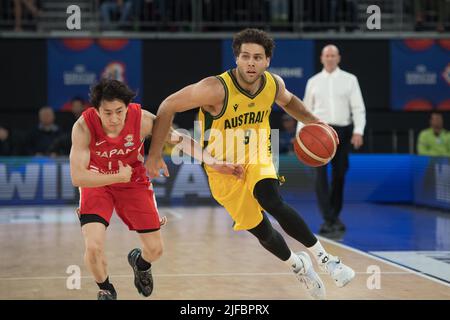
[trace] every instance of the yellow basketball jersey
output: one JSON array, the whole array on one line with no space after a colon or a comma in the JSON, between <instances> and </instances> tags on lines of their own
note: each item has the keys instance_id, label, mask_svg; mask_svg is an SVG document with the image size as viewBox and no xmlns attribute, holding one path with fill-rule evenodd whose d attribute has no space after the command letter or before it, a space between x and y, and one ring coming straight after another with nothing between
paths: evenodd
<instances>
[{"instance_id":1,"label":"yellow basketball jersey","mask_svg":"<svg viewBox=\"0 0 450 320\"><path fill-rule=\"evenodd\" d=\"M231 69L216 77L223 83L225 91L225 97L222 109L219 115L213 116L200 108L199 117L201 128L201 134L202 146L208 150L212 156L219 160L237 164L266 163L271 160L270 126L269 118L278 89L278 85L272 74L266 71L262 75L261 85L257 92L253 95L241 88Z\"/></svg>"}]
</instances>

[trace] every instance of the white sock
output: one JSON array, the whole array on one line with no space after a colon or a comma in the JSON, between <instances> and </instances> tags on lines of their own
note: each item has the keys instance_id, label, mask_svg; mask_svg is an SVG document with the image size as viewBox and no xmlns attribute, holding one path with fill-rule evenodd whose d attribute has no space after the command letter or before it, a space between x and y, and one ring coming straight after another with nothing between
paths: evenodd
<instances>
[{"instance_id":1,"label":"white sock","mask_svg":"<svg viewBox=\"0 0 450 320\"><path fill-rule=\"evenodd\" d=\"M311 247L308 248L308 249L313 255L319 264L322 263L322 259L325 257L328 257L329 255L325 250L321 244L319 240L318 240L316 244Z\"/></svg>"},{"instance_id":2,"label":"white sock","mask_svg":"<svg viewBox=\"0 0 450 320\"><path fill-rule=\"evenodd\" d=\"M286 264L290 266L293 270L297 271L301 268L303 267L303 263L299 257L293 252L291 250L291 254L288 260L284 261Z\"/></svg>"}]
</instances>

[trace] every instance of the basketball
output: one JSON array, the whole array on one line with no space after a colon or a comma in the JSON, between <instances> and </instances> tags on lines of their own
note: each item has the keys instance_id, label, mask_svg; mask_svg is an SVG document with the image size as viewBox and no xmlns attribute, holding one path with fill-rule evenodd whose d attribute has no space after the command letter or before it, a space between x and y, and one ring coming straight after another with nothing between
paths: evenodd
<instances>
[{"instance_id":1,"label":"basketball","mask_svg":"<svg viewBox=\"0 0 450 320\"><path fill-rule=\"evenodd\" d=\"M321 166L326 164L334 157L339 141L335 131L328 125L321 123L314 123L312 124L308 124L303 127L298 134L294 143L294 150L299 160L303 163L309 166L316 167Z\"/></svg>"}]
</instances>

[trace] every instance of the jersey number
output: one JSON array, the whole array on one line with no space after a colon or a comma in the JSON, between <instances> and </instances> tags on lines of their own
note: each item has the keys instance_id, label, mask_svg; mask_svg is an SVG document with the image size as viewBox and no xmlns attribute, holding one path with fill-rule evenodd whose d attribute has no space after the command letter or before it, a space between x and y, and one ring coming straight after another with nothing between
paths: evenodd
<instances>
[{"instance_id":1,"label":"jersey number","mask_svg":"<svg viewBox=\"0 0 450 320\"><path fill-rule=\"evenodd\" d=\"M249 142L251 133L251 130L247 130L245 132L245 136L244 143L246 146Z\"/></svg>"}]
</instances>

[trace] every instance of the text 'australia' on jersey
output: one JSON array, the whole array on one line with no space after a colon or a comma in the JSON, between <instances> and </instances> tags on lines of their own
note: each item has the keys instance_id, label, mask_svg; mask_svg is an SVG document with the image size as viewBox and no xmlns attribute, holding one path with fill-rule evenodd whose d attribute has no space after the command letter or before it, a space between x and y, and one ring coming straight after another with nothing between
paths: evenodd
<instances>
[{"instance_id":1,"label":"text 'australia' on jersey","mask_svg":"<svg viewBox=\"0 0 450 320\"><path fill-rule=\"evenodd\" d=\"M224 86L225 96L223 107L221 113L216 116L212 116L201 108L199 112L199 119L201 126L202 138L202 145L217 159L224 161L243 164L259 162L263 158L271 157L270 126L269 118L278 90L278 85L273 75L267 71L262 74L260 87L253 95L243 89L239 84L232 70L228 70L217 77Z\"/></svg>"}]
</instances>

